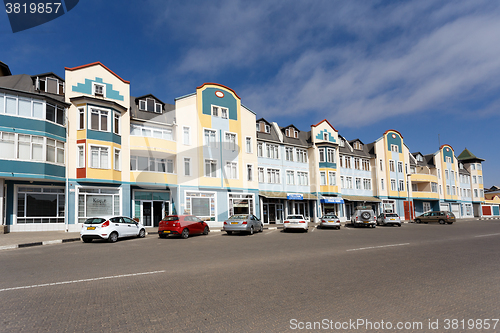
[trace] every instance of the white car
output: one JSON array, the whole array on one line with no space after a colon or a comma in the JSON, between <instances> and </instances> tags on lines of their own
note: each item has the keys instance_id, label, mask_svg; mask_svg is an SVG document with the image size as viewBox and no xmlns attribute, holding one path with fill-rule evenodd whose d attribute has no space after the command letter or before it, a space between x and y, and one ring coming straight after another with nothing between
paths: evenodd
<instances>
[{"instance_id":1,"label":"white car","mask_svg":"<svg viewBox=\"0 0 500 333\"><path fill-rule=\"evenodd\" d=\"M322 217L319 226L318 224L318 228L321 228L332 227L336 229L340 229L341 225L340 220L335 214L331 213L327 213Z\"/></svg>"},{"instance_id":2,"label":"white car","mask_svg":"<svg viewBox=\"0 0 500 333\"><path fill-rule=\"evenodd\" d=\"M95 239L107 240L109 242L116 242L118 238L129 237L137 237L144 238L146 233L143 225L128 217L120 216L104 216L102 217L97 217L89 218L83 223L80 235L83 242L88 243Z\"/></svg>"},{"instance_id":3,"label":"white car","mask_svg":"<svg viewBox=\"0 0 500 333\"><path fill-rule=\"evenodd\" d=\"M308 221L301 215L289 215L284 221L283 227L283 231L286 231L290 229L302 230L306 232L308 231Z\"/></svg>"}]
</instances>

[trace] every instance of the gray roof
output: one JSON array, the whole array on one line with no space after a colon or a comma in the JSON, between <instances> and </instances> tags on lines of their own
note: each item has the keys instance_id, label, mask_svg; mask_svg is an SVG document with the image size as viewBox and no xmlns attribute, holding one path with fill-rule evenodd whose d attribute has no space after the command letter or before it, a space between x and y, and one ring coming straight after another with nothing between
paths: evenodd
<instances>
[{"instance_id":1,"label":"gray roof","mask_svg":"<svg viewBox=\"0 0 500 333\"><path fill-rule=\"evenodd\" d=\"M271 141L279 143L281 142L278 135L275 130L274 126L269 122L263 118L261 118L256 121L256 123L263 121L269 125L270 127L270 133L268 133L256 131L257 137L257 139L263 139L261 140Z\"/></svg>"},{"instance_id":2,"label":"gray roof","mask_svg":"<svg viewBox=\"0 0 500 333\"><path fill-rule=\"evenodd\" d=\"M153 112L147 111L143 111L139 110L138 105L138 98L134 97L135 96L130 96L130 114L132 118L136 120L149 121L153 121L159 123L168 124L172 124L175 119L175 105L164 103L164 112L161 114Z\"/></svg>"},{"instance_id":3,"label":"gray roof","mask_svg":"<svg viewBox=\"0 0 500 333\"><path fill-rule=\"evenodd\" d=\"M0 88L4 88L12 90L18 93L27 93L30 95L34 95L48 97L54 100L61 102L65 102L65 99L63 95L54 94L42 92L37 91L34 84L31 76L26 74L18 74L20 75L15 75L0 77Z\"/></svg>"},{"instance_id":4,"label":"gray roof","mask_svg":"<svg viewBox=\"0 0 500 333\"><path fill-rule=\"evenodd\" d=\"M348 141L351 146L353 147L353 143L356 141L360 141L363 146L362 150L355 149L353 148L352 152L349 148L345 147L340 147L338 152L351 155L356 156L368 158L374 158L375 156L376 155L370 153L370 151L374 151L373 150L371 145L365 145L362 141L358 139L356 139Z\"/></svg>"},{"instance_id":5,"label":"gray roof","mask_svg":"<svg viewBox=\"0 0 500 333\"><path fill-rule=\"evenodd\" d=\"M12 75L12 74L8 65L1 61L0 62L0 76L8 76Z\"/></svg>"},{"instance_id":6,"label":"gray roof","mask_svg":"<svg viewBox=\"0 0 500 333\"><path fill-rule=\"evenodd\" d=\"M283 142L286 144L290 144L297 145L305 147L309 147L310 145L310 131L308 132L301 131L297 129L298 128L293 125L289 125L285 127L281 127L281 130L283 134ZM285 130L290 127L292 127L297 130L299 134L298 138L291 137L287 137L285 134Z\"/></svg>"}]
</instances>

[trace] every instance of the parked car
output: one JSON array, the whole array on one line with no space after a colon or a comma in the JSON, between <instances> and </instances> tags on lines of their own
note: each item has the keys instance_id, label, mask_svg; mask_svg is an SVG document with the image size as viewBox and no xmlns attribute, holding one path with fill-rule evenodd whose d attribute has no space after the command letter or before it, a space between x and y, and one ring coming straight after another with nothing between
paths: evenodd
<instances>
[{"instance_id":1,"label":"parked car","mask_svg":"<svg viewBox=\"0 0 500 333\"><path fill-rule=\"evenodd\" d=\"M95 239L107 240L109 242L116 242L119 238L128 237L137 237L144 238L146 233L143 225L128 217L120 216L103 216L101 217L95 217L89 218L83 223L80 235L83 242L88 243Z\"/></svg>"},{"instance_id":2,"label":"parked car","mask_svg":"<svg viewBox=\"0 0 500 333\"><path fill-rule=\"evenodd\" d=\"M354 228L355 227L362 225L369 226L373 228L377 227L376 226L376 217L375 213L371 207L369 206L357 206L352 216L351 217L351 224Z\"/></svg>"},{"instance_id":3,"label":"parked car","mask_svg":"<svg viewBox=\"0 0 500 333\"><path fill-rule=\"evenodd\" d=\"M251 235L255 232L263 232L263 223L255 216L251 214L236 214L231 216L228 220L224 221L223 228L222 230L226 232L229 236L234 232L245 232Z\"/></svg>"},{"instance_id":4,"label":"parked car","mask_svg":"<svg viewBox=\"0 0 500 333\"><path fill-rule=\"evenodd\" d=\"M333 213L327 213L321 218L320 223L317 228L321 228L332 227L336 229L340 229L341 224L340 223L340 219Z\"/></svg>"},{"instance_id":5,"label":"parked car","mask_svg":"<svg viewBox=\"0 0 500 333\"><path fill-rule=\"evenodd\" d=\"M449 223L447 224L451 224L456 221L455 220L455 216L452 212L444 211L430 211L432 212L427 212L415 218L414 221L417 223L439 222L440 224Z\"/></svg>"},{"instance_id":6,"label":"parked car","mask_svg":"<svg viewBox=\"0 0 500 333\"><path fill-rule=\"evenodd\" d=\"M400 227L401 227L401 220L398 214L394 213L382 213L377 217L377 221L376 224L379 225L396 225Z\"/></svg>"},{"instance_id":7,"label":"parked car","mask_svg":"<svg viewBox=\"0 0 500 333\"><path fill-rule=\"evenodd\" d=\"M192 215L170 215L172 216L167 216L159 222L158 232L159 238L165 238L170 235L175 235L179 236L184 239L186 239L191 235L196 234L200 234L207 235L210 230L208 224L197 217Z\"/></svg>"},{"instance_id":8,"label":"parked car","mask_svg":"<svg viewBox=\"0 0 500 333\"><path fill-rule=\"evenodd\" d=\"M308 221L301 215L288 215L286 219L284 221L283 227L283 231L288 231L286 230L293 229L299 230L301 229L306 232L308 231Z\"/></svg>"}]
</instances>

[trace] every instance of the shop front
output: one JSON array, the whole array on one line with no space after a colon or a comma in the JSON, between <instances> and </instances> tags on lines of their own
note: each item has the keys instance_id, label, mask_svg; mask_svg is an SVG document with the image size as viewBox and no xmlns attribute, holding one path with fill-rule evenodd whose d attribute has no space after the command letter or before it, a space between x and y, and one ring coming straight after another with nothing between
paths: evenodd
<instances>
[{"instance_id":1,"label":"shop front","mask_svg":"<svg viewBox=\"0 0 500 333\"><path fill-rule=\"evenodd\" d=\"M375 197L369 196L342 195L344 202L346 217L347 220L349 220L356 209L357 206L371 206L377 216L380 212L380 205L382 202L382 200Z\"/></svg>"},{"instance_id":2,"label":"shop front","mask_svg":"<svg viewBox=\"0 0 500 333\"><path fill-rule=\"evenodd\" d=\"M343 207L344 201L342 197L328 196L325 195L320 199L322 216L323 215L330 213L334 213L337 217L341 218L345 217L344 215L344 211Z\"/></svg>"},{"instance_id":3,"label":"shop front","mask_svg":"<svg viewBox=\"0 0 500 333\"><path fill-rule=\"evenodd\" d=\"M317 199L314 195L307 193L296 193L274 192L261 191L259 192L262 210L260 217L264 224L282 224L287 215L297 214L302 215L307 219L313 218L314 207Z\"/></svg>"},{"instance_id":4,"label":"shop front","mask_svg":"<svg viewBox=\"0 0 500 333\"><path fill-rule=\"evenodd\" d=\"M134 211L133 218L140 221L145 227L158 227L159 223L162 219L164 217L172 214L171 196L170 191L133 190Z\"/></svg>"}]
</instances>

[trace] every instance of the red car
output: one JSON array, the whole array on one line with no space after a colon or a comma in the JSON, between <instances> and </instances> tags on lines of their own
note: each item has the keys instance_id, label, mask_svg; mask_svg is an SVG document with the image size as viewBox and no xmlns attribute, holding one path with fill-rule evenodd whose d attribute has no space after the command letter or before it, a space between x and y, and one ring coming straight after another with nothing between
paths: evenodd
<instances>
[{"instance_id":1,"label":"red car","mask_svg":"<svg viewBox=\"0 0 500 333\"><path fill-rule=\"evenodd\" d=\"M190 215L172 215L166 217L162 220L159 223L158 233L160 238L165 238L169 235L180 235L181 238L185 239L189 237L189 235L196 234L200 234L207 235L210 231L207 223L199 219L198 217Z\"/></svg>"}]
</instances>

